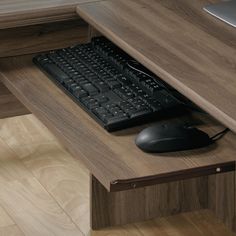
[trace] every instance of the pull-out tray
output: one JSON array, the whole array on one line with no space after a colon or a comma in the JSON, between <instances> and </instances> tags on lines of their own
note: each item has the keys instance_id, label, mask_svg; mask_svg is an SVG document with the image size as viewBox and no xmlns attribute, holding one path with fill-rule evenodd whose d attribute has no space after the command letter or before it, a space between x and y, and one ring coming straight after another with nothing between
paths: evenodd
<instances>
[{"instance_id":1,"label":"pull-out tray","mask_svg":"<svg viewBox=\"0 0 236 236\"><path fill-rule=\"evenodd\" d=\"M135 137L145 126L141 126L113 133L108 133L102 128L91 118L73 101L42 73L32 62L32 56L22 56L14 58L0 59L0 78L12 93L55 134L74 157L82 160L93 175L105 186L108 191L113 191L122 190L150 185L182 179L234 170L235 166L236 152L235 146L236 140L236 135L230 132L216 144L203 149L165 154L147 154L138 149L134 142ZM209 118L206 124L201 117L195 121L201 123L203 128L211 135L223 129L214 121ZM192 119L192 117L183 117L182 119Z\"/></svg>"}]
</instances>

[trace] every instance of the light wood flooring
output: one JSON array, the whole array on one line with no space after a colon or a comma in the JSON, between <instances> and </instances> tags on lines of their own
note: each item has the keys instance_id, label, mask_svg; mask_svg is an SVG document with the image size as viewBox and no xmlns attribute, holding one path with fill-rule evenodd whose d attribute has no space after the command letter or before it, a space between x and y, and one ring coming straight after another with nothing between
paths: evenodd
<instances>
[{"instance_id":1,"label":"light wood flooring","mask_svg":"<svg viewBox=\"0 0 236 236\"><path fill-rule=\"evenodd\" d=\"M55 137L32 115L26 115L17 117L0 120L0 236L45 236L49 235L62 236L80 236L84 235L101 236L198 236L234 236L212 214L209 210L203 210L198 212L188 213L120 227L106 229L94 232L90 232L89 221L89 173L79 161L73 159L57 141Z\"/></svg>"}]
</instances>

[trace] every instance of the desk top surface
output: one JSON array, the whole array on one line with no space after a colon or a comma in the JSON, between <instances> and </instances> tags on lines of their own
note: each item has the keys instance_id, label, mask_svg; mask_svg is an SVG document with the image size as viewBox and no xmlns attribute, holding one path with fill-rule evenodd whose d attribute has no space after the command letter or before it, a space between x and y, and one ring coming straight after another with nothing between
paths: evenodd
<instances>
[{"instance_id":1,"label":"desk top surface","mask_svg":"<svg viewBox=\"0 0 236 236\"><path fill-rule=\"evenodd\" d=\"M133 184L140 186L148 185L159 182L164 182L204 175L215 173L217 168L228 168L233 169L236 157L236 148L235 150L236 136L231 132L229 133L215 145L208 147L196 150L163 154L146 154L136 147L134 140L136 136L145 126L141 126L113 133L109 133L101 127L69 97L55 85L32 63L32 56L21 56L16 58L0 59L0 77L14 95L34 114L57 136L73 156L82 160L90 171L107 189L112 191L132 188ZM206 127L208 133L212 135L224 129L211 120ZM201 123L197 118L196 122Z\"/></svg>"},{"instance_id":2,"label":"desk top surface","mask_svg":"<svg viewBox=\"0 0 236 236\"><path fill-rule=\"evenodd\" d=\"M205 0L194 0L190 1L182 0L111 0L78 5L77 10L79 15L103 34L167 82L210 114L236 133L236 29L222 22L203 11L202 7L211 1Z\"/></svg>"},{"instance_id":3,"label":"desk top surface","mask_svg":"<svg viewBox=\"0 0 236 236\"><path fill-rule=\"evenodd\" d=\"M10 28L20 26L30 25L43 23L48 22L52 22L62 20L73 19L77 17L76 12L76 5L80 3L84 3L93 2L99 0L38 0L40 1L34 0L0 0L0 29L6 28Z\"/></svg>"}]
</instances>

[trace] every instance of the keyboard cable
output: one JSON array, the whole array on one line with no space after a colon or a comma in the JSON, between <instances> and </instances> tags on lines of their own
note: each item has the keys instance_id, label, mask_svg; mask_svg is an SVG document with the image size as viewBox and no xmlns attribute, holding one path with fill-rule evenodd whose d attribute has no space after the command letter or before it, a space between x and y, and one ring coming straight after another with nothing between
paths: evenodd
<instances>
[{"instance_id":1,"label":"keyboard cable","mask_svg":"<svg viewBox=\"0 0 236 236\"><path fill-rule=\"evenodd\" d=\"M147 76L155 80L155 78L149 74L139 69L134 66L133 66L129 63L131 62L135 64L139 65L139 63L133 60L129 60L131 61L126 63L128 67ZM196 106L196 107L193 105L187 104L186 102L182 101L178 98L177 98L179 102L183 104L185 106L192 110L197 111L197 112L205 114L206 112L200 109ZM175 95L173 95L173 91L177 91L178 90L172 89L171 89L166 86L161 82L160 81L156 81L160 86L175 97Z\"/></svg>"}]
</instances>

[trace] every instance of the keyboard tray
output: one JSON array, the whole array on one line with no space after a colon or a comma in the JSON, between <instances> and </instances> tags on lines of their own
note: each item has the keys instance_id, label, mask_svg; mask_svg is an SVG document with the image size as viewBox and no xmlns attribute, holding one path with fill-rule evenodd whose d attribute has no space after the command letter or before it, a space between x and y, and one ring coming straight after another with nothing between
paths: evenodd
<instances>
[{"instance_id":1,"label":"keyboard tray","mask_svg":"<svg viewBox=\"0 0 236 236\"><path fill-rule=\"evenodd\" d=\"M63 144L70 153L76 158L80 159L94 176L110 191L115 191L125 189L133 188L133 182L138 187L151 185L156 183L174 181L178 179L190 178L198 176L212 174L225 171L234 170L235 166L236 152L235 148L236 137L231 131L215 145L201 149L174 153L170 154L148 154L144 153L135 146L134 139L136 136L145 126L140 126L125 130L112 133L107 132L67 96L38 69L32 62L32 56L19 56L21 57L9 58L0 60L0 78L8 88L34 115L38 117ZM202 116L195 121L211 136L222 129L220 125L212 119L205 121L204 116ZM192 119L192 117L188 117L184 119Z\"/></svg>"}]
</instances>

